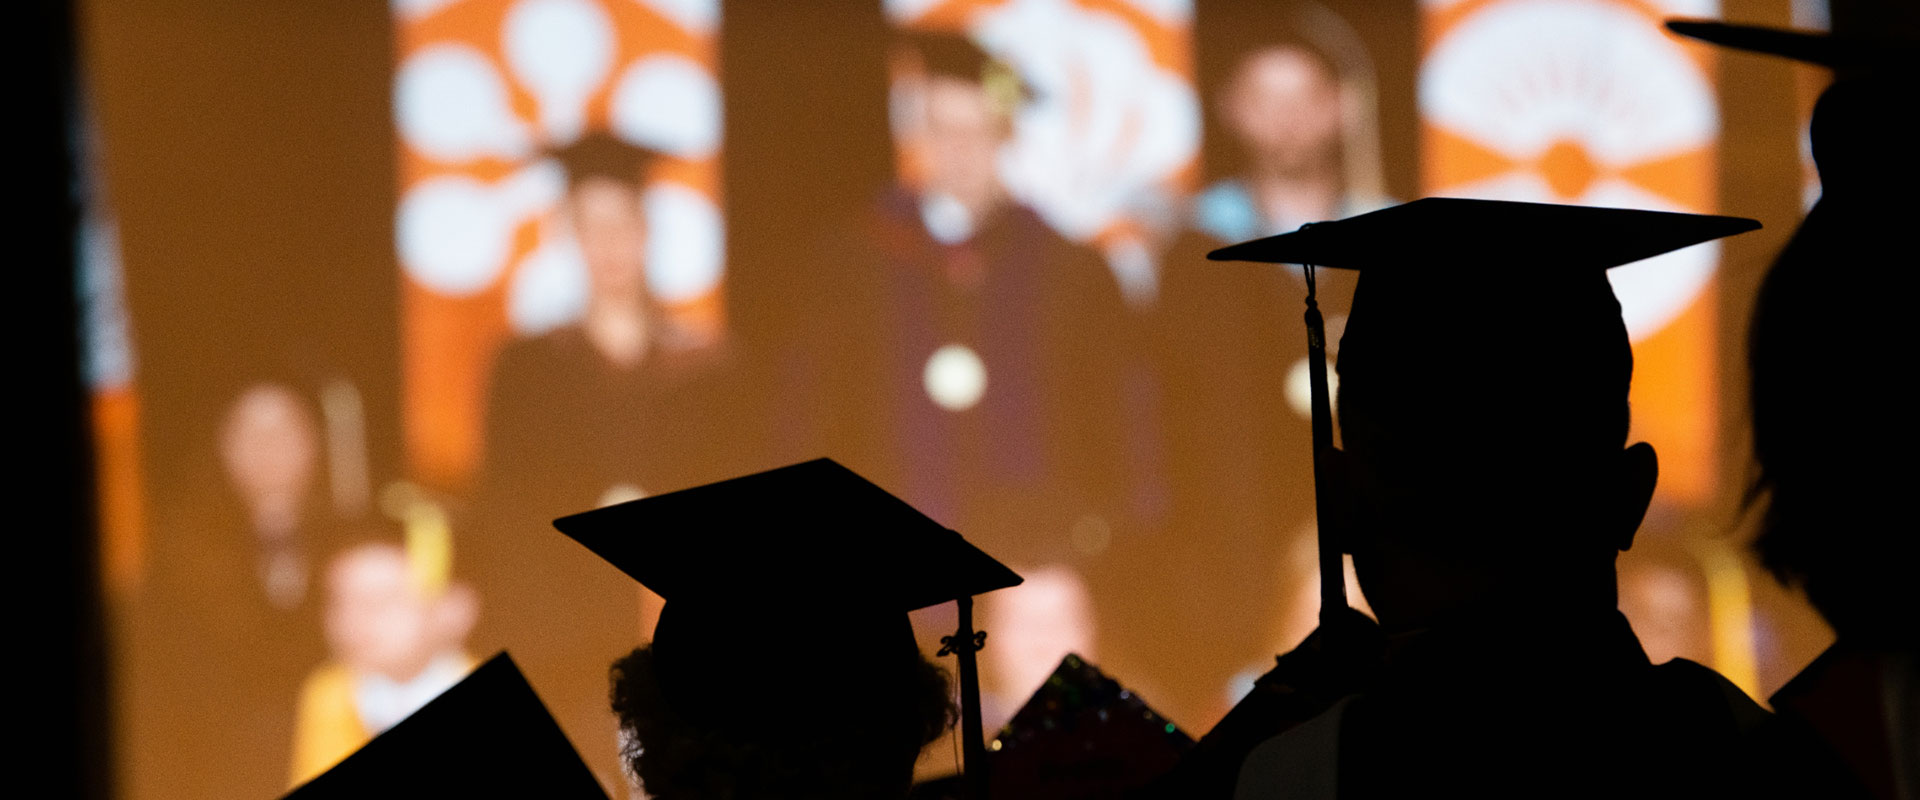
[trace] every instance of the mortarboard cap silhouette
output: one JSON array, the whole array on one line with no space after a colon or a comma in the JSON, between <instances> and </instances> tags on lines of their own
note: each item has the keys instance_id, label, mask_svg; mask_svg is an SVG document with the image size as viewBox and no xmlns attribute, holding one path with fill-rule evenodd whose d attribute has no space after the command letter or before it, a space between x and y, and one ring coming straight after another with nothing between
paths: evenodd
<instances>
[{"instance_id":1,"label":"mortarboard cap silhouette","mask_svg":"<svg viewBox=\"0 0 1920 800\"><path fill-rule=\"evenodd\" d=\"M1741 218L1639 210L1457 198L1426 198L1342 220L1312 224L1296 231L1228 246L1208 253L1209 260L1301 264L1362 271L1383 270L1430 274L1437 262L1494 269L1519 268L1536 273L1539 280L1551 280L1560 275L1602 271L1695 244L1761 227L1757 221ZM1472 276L1453 273L1447 278L1471 283ZM1469 287L1462 292L1473 292L1487 287Z\"/></svg>"},{"instance_id":2,"label":"mortarboard cap silhouette","mask_svg":"<svg viewBox=\"0 0 1920 800\"><path fill-rule=\"evenodd\" d=\"M1915 57L1916 41L1891 36L1871 37L1728 23L1710 20L1670 19L1665 24L1670 31L1679 35L1732 49L1778 56L1801 62L1837 69L1863 68L1867 69L1912 68Z\"/></svg>"},{"instance_id":3,"label":"mortarboard cap silhouette","mask_svg":"<svg viewBox=\"0 0 1920 800\"><path fill-rule=\"evenodd\" d=\"M912 506L831 459L824 458L557 519L557 528L667 600L651 644L659 680L675 710L693 720L750 734L783 729L819 730L864 724L843 712L850 692L885 698L919 653L907 612L959 600L964 633L953 640L971 642L970 597L1021 583L1019 575ZM970 719L977 719L977 679L972 674L972 649L959 646L963 702Z\"/></svg>"},{"instance_id":4,"label":"mortarboard cap silhouette","mask_svg":"<svg viewBox=\"0 0 1920 800\"><path fill-rule=\"evenodd\" d=\"M1018 584L1020 577L963 538L876 485L831 459L824 458L559 518L554 526L665 599L669 608L700 606L757 613L798 600L851 610L868 610L904 619L905 612Z\"/></svg>"},{"instance_id":5,"label":"mortarboard cap silhouette","mask_svg":"<svg viewBox=\"0 0 1920 800\"><path fill-rule=\"evenodd\" d=\"M1345 604L1338 517L1326 488L1333 479L1324 456L1332 447L1332 410L1325 370L1324 333L1314 294L1313 267L1356 270L1361 273L1340 347L1342 410L1356 403L1393 413L1396 435L1423 441L1400 452L1428 453L1460 443L1446 438L1485 430L1471 423L1495 412L1512 421L1512 443L1534 454L1568 453L1588 445L1544 435L1549 430L1592 437L1595 429L1563 422L1614 406L1620 417L1619 439L1625 436L1625 402L1633 362L1620 307L1605 276L1606 270L1761 226L1744 218L1577 206L1450 198L1427 198L1338 221L1312 224L1290 233L1235 244L1209 253L1208 259L1307 265L1309 353L1324 623ZM1499 342L1504 370L1487 370L1489 344Z\"/></svg>"},{"instance_id":6,"label":"mortarboard cap silhouette","mask_svg":"<svg viewBox=\"0 0 1920 800\"><path fill-rule=\"evenodd\" d=\"M324 773L290 792L287 800L320 800L337 797L524 796L606 799L605 793L508 655L502 651L461 681Z\"/></svg>"}]
</instances>

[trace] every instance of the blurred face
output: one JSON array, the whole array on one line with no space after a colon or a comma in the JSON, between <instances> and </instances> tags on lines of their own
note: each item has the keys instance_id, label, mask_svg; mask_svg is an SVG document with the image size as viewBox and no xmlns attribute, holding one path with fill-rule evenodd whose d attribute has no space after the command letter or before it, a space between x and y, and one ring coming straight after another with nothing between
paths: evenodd
<instances>
[{"instance_id":1,"label":"blurred face","mask_svg":"<svg viewBox=\"0 0 1920 800\"><path fill-rule=\"evenodd\" d=\"M317 461L318 435L315 423L299 397L282 385L262 384L247 390L233 405L222 433L222 457L230 479L248 501L255 505L297 503L312 481Z\"/></svg>"},{"instance_id":2,"label":"blurred face","mask_svg":"<svg viewBox=\"0 0 1920 800\"><path fill-rule=\"evenodd\" d=\"M1330 162L1337 155L1342 116L1340 93L1337 80L1319 60L1299 50L1285 47L1259 51L1245 60L1220 101L1224 120L1232 134L1248 149L1257 161L1291 173Z\"/></svg>"},{"instance_id":3,"label":"blurred face","mask_svg":"<svg viewBox=\"0 0 1920 800\"><path fill-rule=\"evenodd\" d=\"M337 559L328 576L328 597L325 622L327 637L336 657L357 674L381 674L395 680L408 680L424 669L436 649L432 605L413 584L405 554L397 547L376 545L351 551Z\"/></svg>"},{"instance_id":4,"label":"blurred face","mask_svg":"<svg viewBox=\"0 0 1920 800\"><path fill-rule=\"evenodd\" d=\"M593 292L597 295L631 296L642 290L645 273L646 220L642 195L633 185L602 177L589 177L573 188L569 196L569 217L578 243L588 268Z\"/></svg>"},{"instance_id":5,"label":"blurred face","mask_svg":"<svg viewBox=\"0 0 1920 800\"><path fill-rule=\"evenodd\" d=\"M926 90L927 115L924 133L929 159L929 190L950 194L970 205L981 205L998 191L997 154L1009 135L1008 121L995 111L987 92L980 84L942 76L928 78Z\"/></svg>"}]
</instances>

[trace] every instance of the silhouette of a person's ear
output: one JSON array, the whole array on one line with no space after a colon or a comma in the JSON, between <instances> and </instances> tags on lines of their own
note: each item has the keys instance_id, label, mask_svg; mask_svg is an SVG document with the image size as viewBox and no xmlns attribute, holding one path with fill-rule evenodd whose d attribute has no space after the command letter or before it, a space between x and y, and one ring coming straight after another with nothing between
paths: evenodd
<instances>
[{"instance_id":1,"label":"silhouette of a person's ear","mask_svg":"<svg viewBox=\"0 0 1920 800\"><path fill-rule=\"evenodd\" d=\"M1615 537L1611 544L1619 551L1629 550L1651 504L1658 477L1658 463L1656 451L1650 443L1641 442L1628 447L1619 454L1615 477L1618 487L1612 514L1613 522L1611 533Z\"/></svg>"}]
</instances>

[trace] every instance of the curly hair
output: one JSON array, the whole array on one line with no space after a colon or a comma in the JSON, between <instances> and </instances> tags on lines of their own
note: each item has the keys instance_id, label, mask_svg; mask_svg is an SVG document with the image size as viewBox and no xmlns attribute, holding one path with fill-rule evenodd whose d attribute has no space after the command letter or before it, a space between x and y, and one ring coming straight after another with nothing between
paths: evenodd
<instances>
[{"instance_id":1,"label":"curly hair","mask_svg":"<svg viewBox=\"0 0 1920 800\"><path fill-rule=\"evenodd\" d=\"M652 647L637 648L611 666L611 704L627 737L621 756L655 800L722 800L844 798L871 800L904 798L911 787L913 766L921 750L951 727L957 718L948 672L916 653L900 664L891 691L859 692L836 696L828 718L820 719L787 705L769 706L751 728L696 718L673 700L677 693L663 686ZM781 679L774 669L763 674L769 686Z\"/></svg>"}]
</instances>

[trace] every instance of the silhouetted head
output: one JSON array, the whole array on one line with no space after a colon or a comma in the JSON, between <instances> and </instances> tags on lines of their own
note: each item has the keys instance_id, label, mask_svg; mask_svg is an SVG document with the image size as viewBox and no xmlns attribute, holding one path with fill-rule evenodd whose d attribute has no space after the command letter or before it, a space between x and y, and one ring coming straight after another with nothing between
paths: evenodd
<instances>
[{"instance_id":1,"label":"silhouetted head","mask_svg":"<svg viewBox=\"0 0 1920 800\"><path fill-rule=\"evenodd\" d=\"M1834 69L1836 79L1815 105L1810 134L1823 194L1774 263L1761 286L1749 332L1753 444L1759 472L1748 499L1764 510L1754 547L1767 567L1788 584L1799 585L1843 640L1874 646L1913 649L1920 638L1920 590L1908 574L1920 550L1911 525L1891 522L1906 516L1911 471L1896 464L1920 443L1904 381L1916 339L1909 308L1914 292L1911 229L1920 209L1912 188L1920 182L1920 149L1914 146L1920 108L1913 100L1920 73L1912 14L1894 14L1879 17L1880 26L1849 34L1784 30L1701 21L1670 21L1668 27L1683 34L1741 50L1770 54Z\"/></svg>"},{"instance_id":2,"label":"silhouetted head","mask_svg":"<svg viewBox=\"0 0 1920 800\"><path fill-rule=\"evenodd\" d=\"M647 170L652 160L652 154L609 133L594 130L555 152L567 176L567 187L561 210L572 230L587 268L593 291L597 294L638 298L645 287L647 226L644 198Z\"/></svg>"},{"instance_id":3,"label":"silhouetted head","mask_svg":"<svg viewBox=\"0 0 1920 800\"><path fill-rule=\"evenodd\" d=\"M613 704L633 740L627 755L650 795L662 798L828 797L904 797L919 750L952 724L946 677L920 655L907 612L1018 584L1020 576L897 498L829 459L820 459L557 519L556 527L666 599L652 644L615 664Z\"/></svg>"},{"instance_id":4,"label":"silhouetted head","mask_svg":"<svg viewBox=\"0 0 1920 800\"><path fill-rule=\"evenodd\" d=\"M1556 599L1611 607L1614 555L1629 546L1653 490L1656 464L1649 445L1627 448L1632 355L1619 306L1602 271L1541 275L1548 265L1505 272L1477 271L1468 282L1457 276L1472 265L1441 261L1386 278L1363 272L1340 349L1338 407L1353 513L1347 544L1370 604L1387 627L1419 627L1460 610L1512 596L1573 595Z\"/></svg>"},{"instance_id":5,"label":"silhouetted head","mask_svg":"<svg viewBox=\"0 0 1920 800\"><path fill-rule=\"evenodd\" d=\"M1920 176L1920 149L1911 145L1920 122L1913 96L1920 79L1920 39L1920 15L1892 10L1900 4L1888 4L1887 13L1866 13L1856 18L1861 28L1847 33L1784 29L1701 20L1668 20L1667 27L1674 32L1736 50L1767 54L1832 69L1835 79L1816 104L1811 123L1812 151L1825 192L1858 195L1877 192L1892 200L1909 191Z\"/></svg>"}]
</instances>

